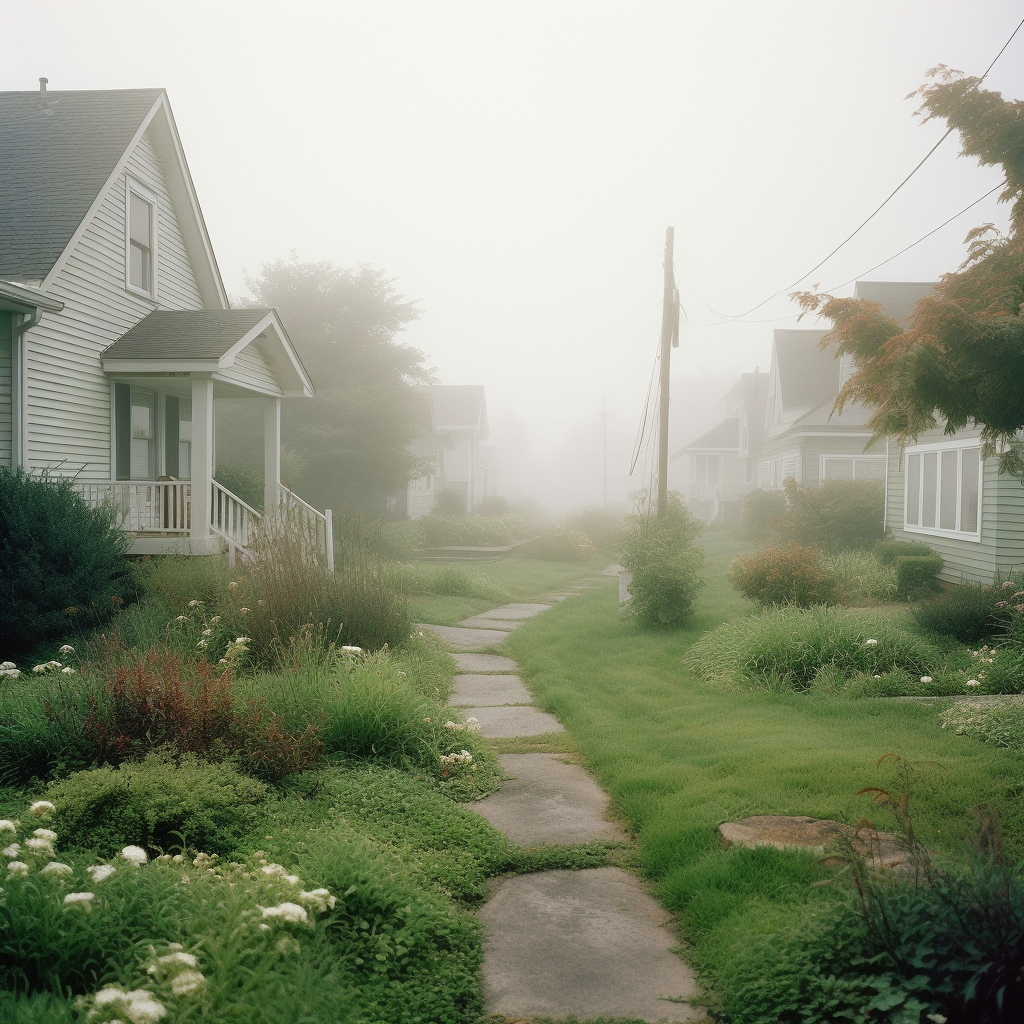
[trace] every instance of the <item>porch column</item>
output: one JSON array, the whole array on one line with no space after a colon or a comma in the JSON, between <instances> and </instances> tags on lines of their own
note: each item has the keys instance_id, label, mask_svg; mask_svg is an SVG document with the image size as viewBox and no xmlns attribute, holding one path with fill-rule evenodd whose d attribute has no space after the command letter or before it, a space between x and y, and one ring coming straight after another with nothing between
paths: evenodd
<instances>
[{"instance_id":1,"label":"porch column","mask_svg":"<svg viewBox=\"0 0 1024 1024\"><path fill-rule=\"evenodd\" d=\"M265 406L264 427L264 510L269 511L279 504L279 487L281 476L281 399L276 397L269 399Z\"/></svg>"},{"instance_id":2,"label":"porch column","mask_svg":"<svg viewBox=\"0 0 1024 1024\"><path fill-rule=\"evenodd\" d=\"M209 377L192 376L192 463L191 468L192 512L190 536L194 553L207 553L210 549L211 536L210 523L214 453L214 413L213 380Z\"/></svg>"}]
</instances>

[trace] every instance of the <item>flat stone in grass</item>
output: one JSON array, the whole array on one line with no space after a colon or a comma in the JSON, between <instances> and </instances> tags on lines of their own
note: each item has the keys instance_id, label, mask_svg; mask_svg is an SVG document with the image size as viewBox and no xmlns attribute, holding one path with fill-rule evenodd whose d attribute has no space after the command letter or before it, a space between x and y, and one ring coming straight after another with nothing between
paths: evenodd
<instances>
[{"instance_id":1,"label":"flat stone in grass","mask_svg":"<svg viewBox=\"0 0 1024 1024\"><path fill-rule=\"evenodd\" d=\"M538 735L566 731L554 716L531 707L516 706L508 707L491 707L475 706L465 709L466 716L478 718L481 736L488 738L511 738Z\"/></svg>"},{"instance_id":2,"label":"flat stone in grass","mask_svg":"<svg viewBox=\"0 0 1024 1024\"><path fill-rule=\"evenodd\" d=\"M466 651L472 651L502 643L509 635L509 631L490 629L477 629L461 627L454 627L426 624L416 624L415 629L435 632L451 649Z\"/></svg>"},{"instance_id":3,"label":"flat stone in grass","mask_svg":"<svg viewBox=\"0 0 1024 1024\"><path fill-rule=\"evenodd\" d=\"M489 618L503 620L525 620L531 618L544 611L550 609L551 604L533 603L510 603L480 614Z\"/></svg>"},{"instance_id":4,"label":"flat stone in grass","mask_svg":"<svg viewBox=\"0 0 1024 1024\"><path fill-rule=\"evenodd\" d=\"M872 829L856 829L836 821L799 816L761 815L721 824L718 830L725 848L735 845L747 847L769 846L779 849L801 849L821 855L837 852L846 843L852 844L853 850L861 856L870 858L873 868L898 869L912 860L912 852L904 840L895 834L878 832Z\"/></svg>"},{"instance_id":5,"label":"flat stone in grass","mask_svg":"<svg viewBox=\"0 0 1024 1024\"><path fill-rule=\"evenodd\" d=\"M487 1012L516 1018L540 1016L589 1018L625 1017L647 1021L683 1022L704 1017L687 1003L697 993L693 972L669 949L678 942L666 926L671 918L641 887L636 878L618 868L604 867L577 871L552 871L491 880L491 898L477 913L486 930L482 971Z\"/></svg>"},{"instance_id":6,"label":"flat stone in grass","mask_svg":"<svg viewBox=\"0 0 1024 1024\"><path fill-rule=\"evenodd\" d=\"M453 657L460 671L466 673L501 673L516 672L519 666L513 659L499 655L472 653L455 653Z\"/></svg>"},{"instance_id":7,"label":"flat stone in grass","mask_svg":"<svg viewBox=\"0 0 1024 1024\"><path fill-rule=\"evenodd\" d=\"M512 778L503 782L498 791L468 806L519 845L568 844L596 841L623 841L626 837L617 825L604 819L610 800L589 774L579 765L563 763L556 754L530 753L500 756L501 766Z\"/></svg>"},{"instance_id":8,"label":"flat stone in grass","mask_svg":"<svg viewBox=\"0 0 1024 1024\"><path fill-rule=\"evenodd\" d=\"M532 703L532 696L517 675L478 674L461 674L455 676L453 693L449 704L453 706L483 706L528 705Z\"/></svg>"},{"instance_id":9,"label":"flat stone in grass","mask_svg":"<svg viewBox=\"0 0 1024 1024\"><path fill-rule=\"evenodd\" d=\"M491 629L512 630L523 624L521 620L509 620L494 618L489 611L478 615L472 616L459 622L457 626L478 629Z\"/></svg>"}]
</instances>

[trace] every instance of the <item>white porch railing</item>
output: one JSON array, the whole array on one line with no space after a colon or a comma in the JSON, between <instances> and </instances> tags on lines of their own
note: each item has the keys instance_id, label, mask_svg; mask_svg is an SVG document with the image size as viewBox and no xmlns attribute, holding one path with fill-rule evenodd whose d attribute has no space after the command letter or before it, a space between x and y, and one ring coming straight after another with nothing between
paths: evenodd
<instances>
[{"instance_id":1,"label":"white porch railing","mask_svg":"<svg viewBox=\"0 0 1024 1024\"><path fill-rule=\"evenodd\" d=\"M117 481L100 483L76 483L75 487L90 508L108 504L113 505L118 512L118 525L126 531L135 532L186 535L191 531L192 505L191 483L180 481Z\"/></svg>"},{"instance_id":2,"label":"white porch railing","mask_svg":"<svg viewBox=\"0 0 1024 1024\"><path fill-rule=\"evenodd\" d=\"M299 517L304 533L308 535L317 552L321 554L329 571L334 572L334 555L332 510L327 509L323 514L302 499L283 484L279 484L278 491L279 503L286 511Z\"/></svg>"},{"instance_id":3,"label":"white porch railing","mask_svg":"<svg viewBox=\"0 0 1024 1024\"><path fill-rule=\"evenodd\" d=\"M261 514L213 479L211 493L210 526L213 533L220 537L227 545L229 566L234 567L236 553L248 546L252 527L261 519Z\"/></svg>"}]
</instances>

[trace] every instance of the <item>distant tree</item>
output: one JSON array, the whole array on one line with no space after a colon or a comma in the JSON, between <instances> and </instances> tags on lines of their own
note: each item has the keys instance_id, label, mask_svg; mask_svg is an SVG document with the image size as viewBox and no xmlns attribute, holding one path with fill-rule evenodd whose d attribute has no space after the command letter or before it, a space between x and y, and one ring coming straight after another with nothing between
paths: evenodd
<instances>
[{"instance_id":1,"label":"distant tree","mask_svg":"<svg viewBox=\"0 0 1024 1024\"><path fill-rule=\"evenodd\" d=\"M422 469L408 447L423 430L427 416L426 399L415 387L432 379L419 350L395 341L396 335L420 315L414 303L403 300L384 271L364 265L355 270L344 270L329 262L301 262L294 257L265 264L259 277L246 279L256 307L276 307L317 390L315 399L292 399L283 403L282 426L284 441L298 467L291 485L317 507L356 508L383 512L385 499Z\"/></svg>"},{"instance_id":2,"label":"distant tree","mask_svg":"<svg viewBox=\"0 0 1024 1024\"><path fill-rule=\"evenodd\" d=\"M941 118L961 135L961 155L975 156L982 165L1001 165L1007 180L1000 199L1012 202L1010 229L1004 236L987 224L968 234L969 258L957 271L943 276L935 295L919 300L906 330L883 315L878 303L807 292L794 294L805 312L817 312L832 321L833 329L821 342L852 358L858 369L840 391L837 410L853 400L875 408L869 422L877 439L890 434L904 444L913 442L921 432L942 423L948 434L972 424L980 425L984 456L999 455L1001 470L1024 476L1024 457L1016 434L1024 425L1024 126L1024 101L1004 101L1000 93L981 89L979 80L941 66L929 72L930 81L917 90L923 119Z\"/></svg>"}]
</instances>

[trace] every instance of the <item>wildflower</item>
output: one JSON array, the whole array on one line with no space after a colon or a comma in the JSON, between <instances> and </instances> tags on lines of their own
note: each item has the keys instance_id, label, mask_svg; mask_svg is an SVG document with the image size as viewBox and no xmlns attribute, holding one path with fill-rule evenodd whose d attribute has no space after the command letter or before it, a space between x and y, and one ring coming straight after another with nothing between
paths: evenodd
<instances>
[{"instance_id":1,"label":"wildflower","mask_svg":"<svg viewBox=\"0 0 1024 1024\"><path fill-rule=\"evenodd\" d=\"M199 649L205 649L208 645L209 642L208 639L202 639L197 643L196 647Z\"/></svg>"},{"instance_id":2,"label":"wildflower","mask_svg":"<svg viewBox=\"0 0 1024 1024\"><path fill-rule=\"evenodd\" d=\"M9 661L5 661L0 664L0 670L8 670L16 668L15 663Z\"/></svg>"},{"instance_id":3,"label":"wildflower","mask_svg":"<svg viewBox=\"0 0 1024 1024\"><path fill-rule=\"evenodd\" d=\"M1001 608L1008 607L1009 602L1005 601L999 601L995 603L994 607Z\"/></svg>"},{"instance_id":4,"label":"wildflower","mask_svg":"<svg viewBox=\"0 0 1024 1024\"><path fill-rule=\"evenodd\" d=\"M73 874L73 869L68 865L55 861L51 861L41 869L40 874L48 874L69 875Z\"/></svg>"},{"instance_id":5,"label":"wildflower","mask_svg":"<svg viewBox=\"0 0 1024 1024\"><path fill-rule=\"evenodd\" d=\"M211 617L210 621L213 623L218 623L222 620L220 615L216 615Z\"/></svg>"},{"instance_id":6,"label":"wildflower","mask_svg":"<svg viewBox=\"0 0 1024 1024\"><path fill-rule=\"evenodd\" d=\"M9 858L15 858L19 856L21 851L21 847L19 843L13 843L2 850L3 855Z\"/></svg>"},{"instance_id":7,"label":"wildflower","mask_svg":"<svg viewBox=\"0 0 1024 1024\"><path fill-rule=\"evenodd\" d=\"M933 678L929 676L922 676L919 680L923 683L929 683L933 682Z\"/></svg>"},{"instance_id":8,"label":"wildflower","mask_svg":"<svg viewBox=\"0 0 1024 1024\"><path fill-rule=\"evenodd\" d=\"M91 902L94 898L94 894L90 892L76 892L67 894L64 898L63 903L67 906L80 906L86 909L90 908Z\"/></svg>"},{"instance_id":9,"label":"wildflower","mask_svg":"<svg viewBox=\"0 0 1024 1024\"><path fill-rule=\"evenodd\" d=\"M232 581L228 583L228 587L229 589L233 589L237 588L238 584L236 581Z\"/></svg>"},{"instance_id":10,"label":"wildflower","mask_svg":"<svg viewBox=\"0 0 1024 1024\"><path fill-rule=\"evenodd\" d=\"M75 650L73 646L65 644L59 648L59 653L64 654L74 653Z\"/></svg>"},{"instance_id":11,"label":"wildflower","mask_svg":"<svg viewBox=\"0 0 1024 1024\"><path fill-rule=\"evenodd\" d=\"M18 823L14 821L6 819L0 819L0 832L10 832L16 834Z\"/></svg>"},{"instance_id":12,"label":"wildflower","mask_svg":"<svg viewBox=\"0 0 1024 1024\"><path fill-rule=\"evenodd\" d=\"M19 876L24 876L28 874L29 869L27 864L23 862L15 860L13 860L8 863L8 878Z\"/></svg>"},{"instance_id":13,"label":"wildflower","mask_svg":"<svg viewBox=\"0 0 1024 1024\"><path fill-rule=\"evenodd\" d=\"M129 845L122 849L120 856L129 862L137 866L144 864L148 861L148 856L142 848L134 845Z\"/></svg>"},{"instance_id":14,"label":"wildflower","mask_svg":"<svg viewBox=\"0 0 1024 1024\"><path fill-rule=\"evenodd\" d=\"M202 606L204 602L194 599L189 601L187 607L192 608Z\"/></svg>"},{"instance_id":15,"label":"wildflower","mask_svg":"<svg viewBox=\"0 0 1024 1024\"><path fill-rule=\"evenodd\" d=\"M157 963L149 968L149 973L153 974L157 973L161 966L172 967L176 965L183 965L189 967L196 967L198 963L196 955L177 950L158 958Z\"/></svg>"},{"instance_id":16,"label":"wildflower","mask_svg":"<svg viewBox=\"0 0 1024 1024\"><path fill-rule=\"evenodd\" d=\"M865 646L873 646L878 644L878 640L872 638L865 641Z\"/></svg>"},{"instance_id":17,"label":"wildflower","mask_svg":"<svg viewBox=\"0 0 1024 1024\"><path fill-rule=\"evenodd\" d=\"M33 836L46 840L52 843L56 841L57 837L57 833L49 829L40 828L33 831Z\"/></svg>"},{"instance_id":18,"label":"wildflower","mask_svg":"<svg viewBox=\"0 0 1024 1024\"><path fill-rule=\"evenodd\" d=\"M109 877L116 872L116 868L110 865L102 865L91 865L86 869L91 876L94 882L98 883Z\"/></svg>"},{"instance_id":19,"label":"wildflower","mask_svg":"<svg viewBox=\"0 0 1024 1024\"><path fill-rule=\"evenodd\" d=\"M194 970L186 970L178 974L172 981L172 990L175 995L182 995L189 994L194 992L205 984L205 977L201 972Z\"/></svg>"},{"instance_id":20,"label":"wildflower","mask_svg":"<svg viewBox=\"0 0 1024 1024\"><path fill-rule=\"evenodd\" d=\"M284 902L275 907L261 908L263 918L279 918L288 923L309 923L305 908L297 904L289 902Z\"/></svg>"},{"instance_id":21,"label":"wildflower","mask_svg":"<svg viewBox=\"0 0 1024 1024\"><path fill-rule=\"evenodd\" d=\"M49 801L41 800L31 804L29 808L29 812L40 817L47 818L57 811L55 805Z\"/></svg>"},{"instance_id":22,"label":"wildflower","mask_svg":"<svg viewBox=\"0 0 1024 1024\"><path fill-rule=\"evenodd\" d=\"M251 642L251 638L243 636L241 637L237 637L233 642L238 645L243 645Z\"/></svg>"},{"instance_id":23,"label":"wildflower","mask_svg":"<svg viewBox=\"0 0 1024 1024\"><path fill-rule=\"evenodd\" d=\"M1007 589L1012 588L1015 584L1010 580L1005 580L1001 585L1003 589Z\"/></svg>"},{"instance_id":24,"label":"wildflower","mask_svg":"<svg viewBox=\"0 0 1024 1024\"><path fill-rule=\"evenodd\" d=\"M48 840L37 837L27 839L24 845L28 849L34 854L47 856L51 857L55 855L52 843Z\"/></svg>"},{"instance_id":25,"label":"wildflower","mask_svg":"<svg viewBox=\"0 0 1024 1024\"><path fill-rule=\"evenodd\" d=\"M7 669L0 671L0 675L4 675L10 678L16 679L20 677L21 671L15 668Z\"/></svg>"},{"instance_id":26,"label":"wildflower","mask_svg":"<svg viewBox=\"0 0 1024 1024\"><path fill-rule=\"evenodd\" d=\"M164 1006L155 999L150 992L142 989L125 992L117 986L110 986L98 992L94 999L96 1007L116 1005L117 1011L125 1014L133 1024L148 1024L165 1016L167 1011Z\"/></svg>"},{"instance_id":27,"label":"wildflower","mask_svg":"<svg viewBox=\"0 0 1024 1024\"><path fill-rule=\"evenodd\" d=\"M969 687L977 687L981 685L980 681L976 679L972 679L967 681L965 685Z\"/></svg>"},{"instance_id":28,"label":"wildflower","mask_svg":"<svg viewBox=\"0 0 1024 1024\"><path fill-rule=\"evenodd\" d=\"M33 667L32 672L38 674L44 673L49 669L49 665L45 663L44 664L40 664Z\"/></svg>"},{"instance_id":29,"label":"wildflower","mask_svg":"<svg viewBox=\"0 0 1024 1024\"><path fill-rule=\"evenodd\" d=\"M353 655L362 654L363 652L361 647L349 645L344 645L339 648L344 653Z\"/></svg>"},{"instance_id":30,"label":"wildflower","mask_svg":"<svg viewBox=\"0 0 1024 1024\"><path fill-rule=\"evenodd\" d=\"M213 632L211 628L207 628L201 631L201 636L208 637L212 636Z\"/></svg>"},{"instance_id":31,"label":"wildflower","mask_svg":"<svg viewBox=\"0 0 1024 1024\"><path fill-rule=\"evenodd\" d=\"M69 666L61 669L61 673L66 675L75 674L75 669Z\"/></svg>"},{"instance_id":32,"label":"wildflower","mask_svg":"<svg viewBox=\"0 0 1024 1024\"><path fill-rule=\"evenodd\" d=\"M300 893L299 900L303 903L311 905L316 909L318 913L324 913L328 909L333 909L336 904L336 897L330 893L328 889L324 888L321 888L310 891L304 891Z\"/></svg>"},{"instance_id":33,"label":"wildflower","mask_svg":"<svg viewBox=\"0 0 1024 1024\"><path fill-rule=\"evenodd\" d=\"M244 607L240 608L240 613L244 614L248 613L252 610L251 609L247 607Z\"/></svg>"}]
</instances>

